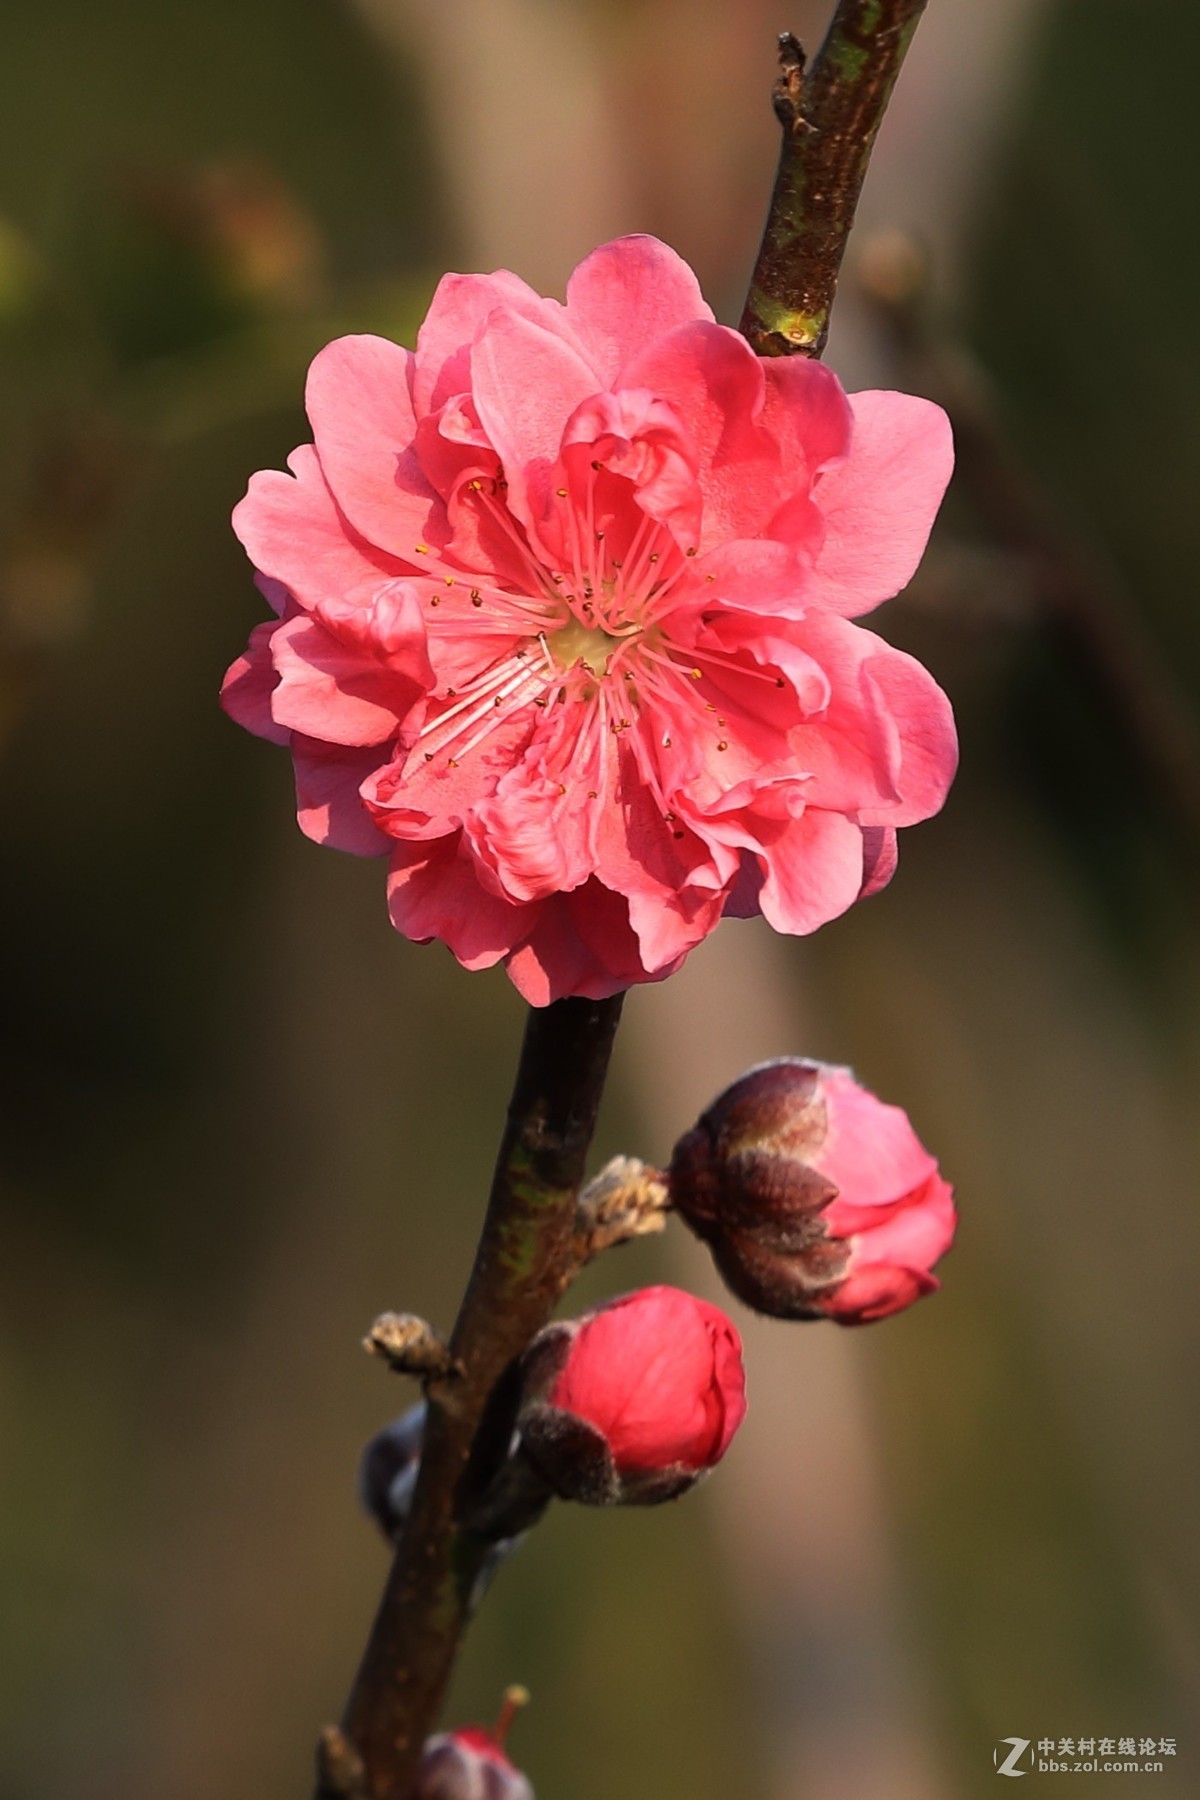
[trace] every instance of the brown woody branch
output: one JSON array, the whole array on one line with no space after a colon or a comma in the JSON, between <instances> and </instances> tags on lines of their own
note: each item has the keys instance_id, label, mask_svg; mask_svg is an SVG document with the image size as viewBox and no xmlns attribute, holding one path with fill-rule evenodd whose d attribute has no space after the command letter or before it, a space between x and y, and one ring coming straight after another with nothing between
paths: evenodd
<instances>
[{"instance_id":1,"label":"brown woody branch","mask_svg":"<svg viewBox=\"0 0 1200 1800\"><path fill-rule=\"evenodd\" d=\"M841 264L878 128L926 0L840 0L824 41L810 68L800 43L789 33L780 38L780 73L773 96L783 135L779 166L766 229L739 328L760 355L822 355Z\"/></svg>"},{"instance_id":2,"label":"brown woody branch","mask_svg":"<svg viewBox=\"0 0 1200 1800\"><path fill-rule=\"evenodd\" d=\"M622 995L601 1002L570 998L531 1012L477 1256L450 1345L451 1372L427 1382L428 1416L414 1501L343 1720L343 1740L362 1761L365 1800L407 1800L424 1740L434 1725L471 1606L471 1596L490 1542L465 1526L468 1463L474 1488L506 1448L476 1442L488 1398L506 1369L549 1318L576 1263L576 1202L621 1008Z\"/></svg>"}]
</instances>

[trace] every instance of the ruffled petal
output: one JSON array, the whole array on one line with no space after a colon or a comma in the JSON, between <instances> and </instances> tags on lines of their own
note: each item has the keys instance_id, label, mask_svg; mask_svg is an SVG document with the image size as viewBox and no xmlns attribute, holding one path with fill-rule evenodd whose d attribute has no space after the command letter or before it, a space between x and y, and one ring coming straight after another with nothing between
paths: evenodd
<instances>
[{"instance_id":1,"label":"ruffled petal","mask_svg":"<svg viewBox=\"0 0 1200 1800\"><path fill-rule=\"evenodd\" d=\"M764 850L760 859L765 871L759 901L762 914L775 930L800 935L810 933L847 910L857 898L862 884L862 843L860 830L840 814L809 808L797 819L787 822Z\"/></svg>"},{"instance_id":2,"label":"ruffled petal","mask_svg":"<svg viewBox=\"0 0 1200 1800\"><path fill-rule=\"evenodd\" d=\"M502 269L491 274L446 274L439 282L418 335L412 389L415 408L420 417L440 407L450 396L469 390L471 344L491 313L502 308L560 335L570 336L560 303L540 296L517 275Z\"/></svg>"},{"instance_id":3,"label":"ruffled petal","mask_svg":"<svg viewBox=\"0 0 1200 1800\"><path fill-rule=\"evenodd\" d=\"M470 856L461 854L457 835L430 842L397 844L393 850L388 882L389 910L394 927L415 942L443 941L465 968L475 970L493 966L512 951L530 929L540 913L538 907L514 903L481 888Z\"/></svg>"},{"instance_id":4,"label":"ruffled petal","mask_svg":"<svg viewBox=\"0 0 1200 1800\"><path fill-rule=\"evenodd\" d=\"M352 746L382 744L395 738L420 689L412 679L346 646L315 620L303 616L278 626L271 639L271 652L279 681L271 696L272 715L279 725L334 745Z\"/></svg>"},{"instance_id":5,"label":"ruffled petal","mask_svg":"<svg viewBox=\"0 0 1200 1800\"><path fill-rule=\"evenodd\" d=\"M844 457L851 444L854 425L853 404L830 367L802 355L762 359L765 385L761 424L777 444L783 469L793 471L797 486L802 474L805 486L829 465Z\"/></svg>"},{"instance_id":6,"label":"ruffled petal","mask_svg":"<svg viewBox=\"0 0 1200 1800\"><path fill-rule=\"evenodd\" d=\"M294 733L292 743L296 782L298 821L303 832L315 842L358 856L379 856L392 850L391 840L378 830L364 807L359 790L364 779L379 765L378 747L349 748L334 746Z\"/></svg>"},{"instance_id":7,"label":"ruffled petal","mask_svg":"<svg viewBox=\"0 0 1200 1800\"><path fill-rule=\"evenodd\" d=\"M548 510L552 472L557 464L567 421L577 407L597 391L597 377L580 354L558 334L504 309L493 314L478 333L471 355L472 390L480 421L500 457L508 483L507 504L530 532Z\"/></svg>"},{"instance_id":8,"label":"ruffled petal","mask_svg":"<svg viewBox=\"0 0 1200 1800\"><path fill-rule=\"evenodd\" d=\"M478 862L492 870L502 891L512 900L531 901L570 891L588 879L593 863L586 798L576 787L569 790L537 768L520 764L501 780L494 795L470 809L463 834Z\"/></svg>"},{"instance_id":9,"label":"ruffled petal","mask_svg":"<svg viewBox=\"0 0 1200 1800\"><path fill-rule=\"evenodd\" d=\"M246 652L232 663L222 683L220 698L222 707L231 719L255 735L278 744L287 744L291 735L289 729L275 721L271 709L271 698L279 679L270 652L271 639L279 627L277 620L271 619L253 628Z\"/></svg>"},{"instance_id":10,"label":"ruffled petal","mask_svg":"<svg viewBox=\"0 0 1200 1800\"><path fill-rule=\"evenodd\" d=\"M863 825L896 827L928 818L941 808L957 765L957 739L949 700L921 664L862 627L815 608L797 629L797 640L826 674L831 688L827 707L790 733L797 764L811 775L809 794L812 804L850 813Z\"/></svg>"},{"instance_id":11,"label":"ruffled petal","mask_svg":"<svg viewBox=\"0 0 1200 1800\"><path fill-rule=\"evenodd\" d=\"M294 451L288 460L291 475L271 470L253 475L246 495L233 512L233 528L259 572L285 587L301 607L309 610L328 600L343 606L370 605L381 583L406 573L405 565L368 544L341 515L326 482L314 448L306 445Z\"/></svg>"},{"instance_id":12,"label":"ruffled petal","mask_svg":"<svg viewBox=\"0 0 1200 1800\"><path fill-rule=\"evenodd\" d=\"M319 353L310 367L306 389L306 405L322 470L341 511L369 543L393 555L412 561L416 545L425 541L430 514L440 504L421 468L415 452L416 416L411 395L412 353L382 337L359 335L336 339Z\"/></svg>"},{"instance_id":13,"label":"ruffled petal","mask_svg":"<svg viewBox=\"0 0 1200 1800\"><path fill-rule=\"evenodd\" d=\"M760 533L792 489L793 479L782 476L779 445L760 423L766 385L760 362L741 335L723 326L697 320L652 341L621 373L625 386L650 389L688 423L704 497L704 513L698 548L703 552L732 537L753 537Z\"/></svg>"},{"instance_id":14,"label":"ruffled petal","mask_svg":"<svg viewBox=\"0 0 1200 1800\"><path fill-rule=\"evenodd\" d=\"M813 495L825 519L825 535L808 592L810 598L846 617L856 617L895 595L911 580L922 555L954 463L950 423L941 408L926 400L897 392L869 391L850 396L854 422L849 453L820 476Z\"/></svg>"},{"instance_id":15,"label":"ruffled petal","mask_svg":"<svg viewBox=\"0 0 1200 1800\"><path fill-rule=\"evenodd\" d=\"M712 322L714 315L704 299L696 277L687 263L658 239L648 235L630 235L600 246L577 266L567 285L567 316L605 385L616 386L622 369L643 351L648 342L694 319Z\"/></svg>"},{"instance_id":16,"label":"ruffled petal","mask_svg":"<svg viewBox=\"0 0 1200 1800\"><path fill-rule=\"evenodd\" d=\"M573 893L542 902L534 930L506 964L510 978L529 1004L541 1007L570 994L596 999L608 997L636 983L660 979L672 971L671 967L651 973L644 967L624 899L593 880Z\"/></svg>"}]
</instances>

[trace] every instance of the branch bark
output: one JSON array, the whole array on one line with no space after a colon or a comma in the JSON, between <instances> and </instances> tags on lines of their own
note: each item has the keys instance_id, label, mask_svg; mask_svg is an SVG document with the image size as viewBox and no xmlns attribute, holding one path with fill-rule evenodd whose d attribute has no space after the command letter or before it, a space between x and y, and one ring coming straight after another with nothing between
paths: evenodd
<instances>
[{"instance_id":1,"label":"branch bark","mask_svg":"<svg viewBox=\"0 0 1200 1800\"><path fill-rule=\"evenodd\" d=\"M783 133L779 166L764 237L739 328L759 355L822 355L841 264L875 138L926 0L840 0L822 46L808 70L802 47L790 33L780 38L780 70L773 98Z\"/></svg>"},{"instance_id":2,"label":"branch bark","mask_svg":"<svg viewBox=\"0 0 1200 1800\"><path fill-rule=\"evenodd\" d=\"M550 1317L575 1261L573 1250L577 1198L624 997L600 1001L567 999L531 1012L477 1256L449 1348L460 1373L428 1383L428 1414L420 1471L412 1508L343 1719L344 1734L362 1759L368 1800L406 1800L425 1737L433 1727L470 1611L471 1594L490 1543L461 1524L466 1473L487 1401L503 1372Z\"/></svg>"}]
</instances>

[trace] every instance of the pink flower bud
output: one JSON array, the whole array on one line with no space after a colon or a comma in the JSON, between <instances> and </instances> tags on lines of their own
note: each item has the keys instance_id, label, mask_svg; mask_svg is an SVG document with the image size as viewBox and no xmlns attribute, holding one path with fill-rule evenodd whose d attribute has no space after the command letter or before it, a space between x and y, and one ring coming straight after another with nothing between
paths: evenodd
<instances>
[{"instance_id":1,"label":"pink flower bud","mask_svg":"<svg viewBox=\"0 0 1200 1800\"><path fill-rule=\"evenodd\" d=\"M698 1236L707 1242L732 1292L763 1313L788 1318L830 1317L845 1325L869 1322L903 1309L940 1285L929 1271L954 1241L953 1189L940 1177L936 1160L921 1146L903 1109L883 1103L856 1082L849 1069L798 1059L782 1059L755 1067L726 1090L675 1147L668 1178L673 1204Z\"/></svg>"},{"instance_id":2,"label":"pink flower bud","mask_svg":"<svg viewBox=\"0 0 1200 1800\"><path fill-rule=\"evenodd\" d=\"M469 1727L435 1736L427 1740L417 1772L413 1800L534 1800L534 1792L528 1780L508 1759L493 1735L483 1728Z\"/></svg>"},{"instance_id":3,"label":"pink flower bud","mask_svg":"<svg viewBox=\"0 0 1200 1800\"><path fill-rule=\"evenodd\" d=\"M593 1504L654 1503L679 1496L723 1456L746 1411L740 1340L732 1322L717 1308L680 1290L660 1285L624 1296L574 1320L546 1328L524 1356L524 1395L519 1421L523 1451L552 1488L564 1497Z\"/></svg>"}]
</instances>

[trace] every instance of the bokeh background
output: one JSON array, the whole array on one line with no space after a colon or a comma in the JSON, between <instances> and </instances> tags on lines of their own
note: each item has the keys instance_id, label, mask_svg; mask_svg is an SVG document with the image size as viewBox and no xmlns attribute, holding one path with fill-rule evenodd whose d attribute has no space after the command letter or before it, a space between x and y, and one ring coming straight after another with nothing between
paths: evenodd
<instances>
[{"instance_id":1,"label":"bokeh background","mask_svg":"<svg viewBox=\"0 0 1200 1800\"><path fill-rule=\"evenodd\" d=\"M773 32L818 36L830 6L794 0L7 0L0 88L0 934L4 1134L0 1197L0 1795L5 1800L236 1800L305 1793L315 1730L338 1712L386 1566L351 1492L358 1446L408 1395L357 1349L365 1324L389 1304L449 1321L466 1272L522 1022L503 974L471 976L389 931L377 866L317 851L294 828L286 757L234 730L215 708L218 679L262 610L226 520L250 470L277 465L306 432L299 402L306 359L340 330L377 329L409 342L440 270L508 266L550 290L606 234L654 230L693 261L724 318L736 319L774 170ZM960 1189L963 1229L937 1300L862 1334L744 1317L753 1412L729 1461L686 1505L609 1517L559 1508L497 1585L462 1659L453 1718L489 1717L507 1680L534 1690L513 1746L544 1799L950 1800L993 1793L1000 1737L1173 1736L1162 1776L1076 1778L1071 1792L1200 1793L1197 1110L1200 979L1200 609L1196 601L1200 410L1194 101L1200 17L1191 0L932 0L875 155L829 355L850 386L891 381L953 398L965 458L921 576L876 622L930 664L958 705L964 769L943 816L907 834L893 887L807 942L727 924L672 982L631 996L597 1150L661 1157L715 1091L750 1061L791 1050L843 1061L909 1111ZM590 1273L590 1295L664 1278L714 1291L705 1260L676 1234Z\"/></svg>"}]
</instances>

